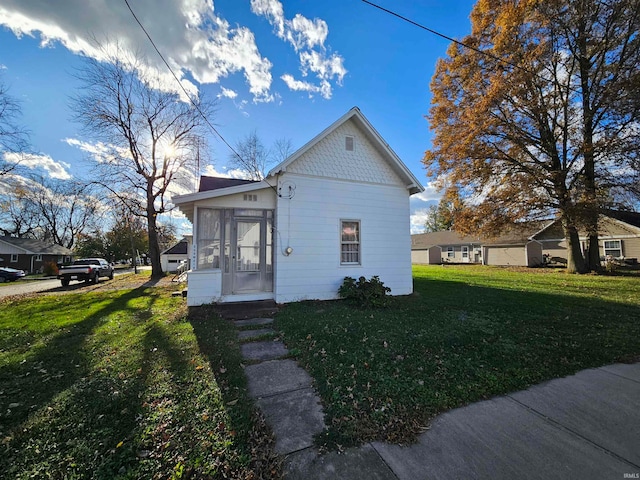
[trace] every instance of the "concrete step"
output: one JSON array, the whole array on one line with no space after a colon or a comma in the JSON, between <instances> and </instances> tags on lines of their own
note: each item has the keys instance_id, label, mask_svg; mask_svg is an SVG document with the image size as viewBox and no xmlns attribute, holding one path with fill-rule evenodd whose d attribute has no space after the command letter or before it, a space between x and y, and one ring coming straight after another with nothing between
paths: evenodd
<instances>
[{"instance_id":1,"label":"concrete step","mask_svg":"<svg viewBox=\"0 0 640 480\"><path fill-rule=\"evenodd\" d=\"M260 329L248 330L243 330L238 332L238 340L249 340L253 339L258 338L265 335L275 335L276 331L271 328L264 328Z\"/></svg>"},{"instance_id":2,"label":"concrete step","mask_svg":"<svg viewBox=\"0 0 640 480\"><path fill-rule=\"evenodd\" d=\"M261 317L272 317L277 313L278 309L277 304L272 300L261 300L263 301L243 302L238 302L219 304L215 305L215 310L222 318L235 320L236 319L247 319Z\"/></svg>"}]
</instances>

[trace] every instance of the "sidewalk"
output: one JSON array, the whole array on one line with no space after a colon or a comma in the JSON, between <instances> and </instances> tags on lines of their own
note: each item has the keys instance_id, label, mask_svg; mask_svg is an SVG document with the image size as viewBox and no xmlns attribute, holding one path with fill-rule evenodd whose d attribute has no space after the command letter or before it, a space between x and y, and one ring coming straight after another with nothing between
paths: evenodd
<instances>
[{"instance_id":1,"label":"sidewalk","mask_svg":"<svg viewBox=\"0 0 640 480\"><path fill-rule=\"evenodd\" d=\"M246 367L249 389L276 435L276 450L285 457L285 479L387 479L391 480L440 479L611 479L640 478L640 364L619 364L582 371L572 376L547 382L519 392L477 403L442 414L433 421L429 430L420 435L417 444L402 446L374 442L340 453L319 454L313 444L313 436L325 427L320 402L309 376L294 360L282 358L288 353L283 343L263 337L270 334L270 318L236 321L237 326L255 325L258 341L242 344L243 355L256 363ZM240 332L240 337L251 339L252 333Z\"/></svg>"}]
</instances>

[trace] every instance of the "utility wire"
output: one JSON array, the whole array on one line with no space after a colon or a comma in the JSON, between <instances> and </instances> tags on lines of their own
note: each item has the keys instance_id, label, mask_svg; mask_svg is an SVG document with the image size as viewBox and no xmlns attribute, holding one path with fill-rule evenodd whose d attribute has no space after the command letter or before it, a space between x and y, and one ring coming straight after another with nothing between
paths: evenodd
<instances>
[{"instance_id":1,"label":"utility wire","mask_svg":"<svg viewBox=\"0 0 640 480\"><path fill-rule=\"evenodd\" d=\"M475 47L462 42L425 26L395 12L374 3L368 0L361 0L365 3L402 20L426 31L449 41L476 52L491 58L497 61L511 66L532 75L542 78L540 75L527 69L526 68Z\"/></svg>"},{"instance_id":2,"label":"utility wire","mask_svg":"<svg viewBox=\"0 0 640 480\"><path fill-rule=\"evenodd\" d=\"M242 161L243 159L239 154L226 140L213 125L201 110L198 104L196 104L189 93L183 85L181 81L176 74L157 47L150 35L147 31L134 12L128 1L129 0L124 0L124 1L133 17L147 37L153 47L171 73L190 102L194 106L211 129L233 153L236 156Z\"/></svg>"}]
</instances>

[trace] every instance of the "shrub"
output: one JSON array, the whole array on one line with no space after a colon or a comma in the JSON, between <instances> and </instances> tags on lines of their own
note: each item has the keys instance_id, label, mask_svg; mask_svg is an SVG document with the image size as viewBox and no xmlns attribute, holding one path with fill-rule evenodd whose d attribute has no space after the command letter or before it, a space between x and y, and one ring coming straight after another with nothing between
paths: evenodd
<instances>
[{"instance_id":1,"label":"shrub","mask_svg":"<svg viewBox=\"0 0 640 480\"><path fill-rule=\"evenodd\" d=\"M385 296L392 290L385 286L378 276L372 276L370 280L366 280L365 276L361 276L357 281L351 277L345 277L342 284L338 290L339 297L354 301L362 308L383 307L387 305L389 299Z\"/></svg>"},{"instance_id":2,"label":"shrub","mask_svg":"<svg viewBox=\"0 0 640 480\"><path fill-rule=\"evenodd\" d=\"M58 273L58 268L55 262L45 262L43 265L42 270L44 275L47 276L56 276Z\"/></svg>"}]
</instances>

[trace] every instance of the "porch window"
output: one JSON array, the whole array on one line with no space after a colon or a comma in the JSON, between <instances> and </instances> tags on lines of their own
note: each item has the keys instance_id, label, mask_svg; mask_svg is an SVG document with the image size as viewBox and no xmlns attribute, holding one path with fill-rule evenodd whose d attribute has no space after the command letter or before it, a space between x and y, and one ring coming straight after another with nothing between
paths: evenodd
<instances>
[{"instance_id":1,"label":"porch window","mask_svg":"<svg viewBox=\"0 0 640 480\"><path fill-rule=\"evenodd\" d=\"M361 263L360 252L360 221L354 220L341 220L341 259L340 263L343 265L356 265Z\"/></svg>"},{"instance_id":2,"label":"porch window","mask_svg":"<svg viewBox=\"0 0 640 480\"><path fill-rule=\"evenodd\" d=\"M447 258L454 258L455 256L454 248L453 246L449 246L448 248L447 246Z\"/></svg>"},{"instance_id":3,"label":"porch window","mask_svg":"<svg viewBox=\"0 0 640 480\"><path fill-rule=\"evenodd\" d=\"M220 268L220 243L221 225L220 210L208 208L198 208L197 221L197 269L215 269Z\"/></svg>"},{"instance_id":4,"label":"porch window","mask_svg":"<svg viewBox=\"0 0 640 480\"><path fill-rule=\"evenodd\" d=\"M19 262L18 261L18 255L16 254L11 254L11 260L9 260L13 263Z\"/></svg>"},{"instance_id":5,"label":"porch window","mask_svg":"<svg viewBox=\"0 0 640 480\"><path fill-rule=\"evenodd\" d=\"M622 256L622 249L621 240L604 240L604 250L605 256L611 256L617 258Z\"/></svg>"}]
</instances>

